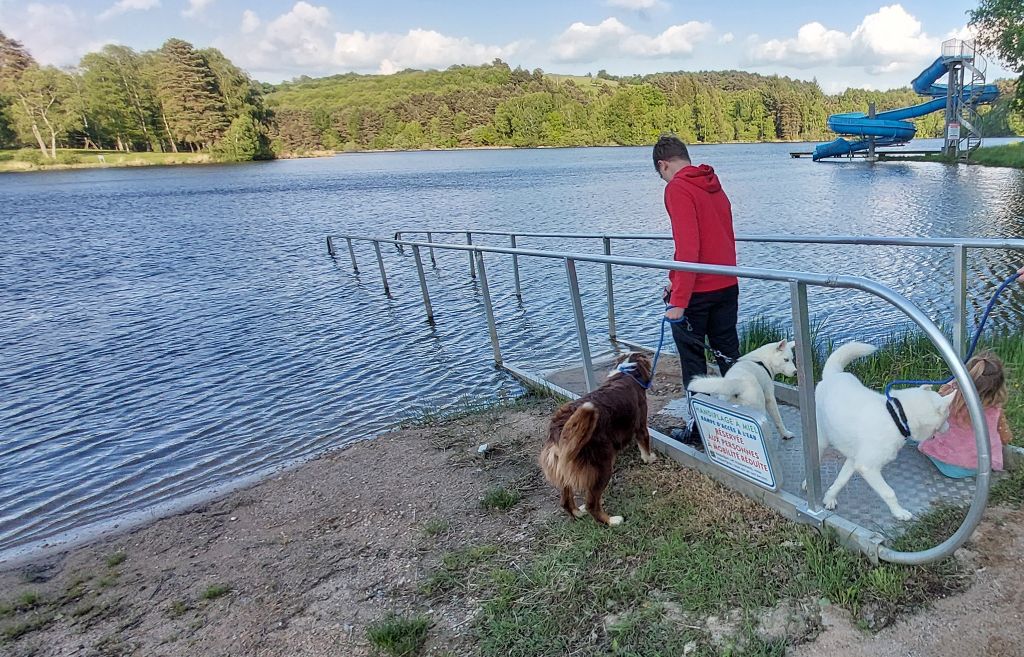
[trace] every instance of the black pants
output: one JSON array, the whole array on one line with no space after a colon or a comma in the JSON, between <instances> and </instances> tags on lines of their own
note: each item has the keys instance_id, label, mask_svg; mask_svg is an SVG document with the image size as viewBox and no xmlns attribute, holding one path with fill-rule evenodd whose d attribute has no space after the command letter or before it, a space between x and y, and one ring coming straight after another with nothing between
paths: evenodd
<instances>
[{"instance_id":1,"label":"black pants","mask_svg":"<svg viewBox=\"0 0 1024 657\"><path fill-rule=\"evenodd\" d=\"M739 343L737 331L738 303L738 285L720 290L693 293L685 313L686 321L671 324L673 336L679 353L684 388L688 387L692 377L708 373L704 346L705 336L710 346L732 360L726 361L717 357L719 367L723 376L739 355Z\"/></svg>"}]
</instances>

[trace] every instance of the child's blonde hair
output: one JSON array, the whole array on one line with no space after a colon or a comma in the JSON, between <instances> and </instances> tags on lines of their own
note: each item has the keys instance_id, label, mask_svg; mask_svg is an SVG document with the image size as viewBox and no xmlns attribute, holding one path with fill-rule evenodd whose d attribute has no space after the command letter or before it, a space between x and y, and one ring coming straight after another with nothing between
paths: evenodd
<instances>
[{"instance_id":1,"label":"child's blonde hair","mask_svg":"<svg viewBox=\"0 0 1024 657\"><path fill-rule=\"evenodd\" d=\"M984 407L1004 406L1008 399L1008 390L1006 386L1004 364L993 352L985 352L970 359L966 364L969 375L974 383L982 403ZM950 415L965 421L967 417L965 401L958 387L950 409Z\"/></svg>"}]
</instances>

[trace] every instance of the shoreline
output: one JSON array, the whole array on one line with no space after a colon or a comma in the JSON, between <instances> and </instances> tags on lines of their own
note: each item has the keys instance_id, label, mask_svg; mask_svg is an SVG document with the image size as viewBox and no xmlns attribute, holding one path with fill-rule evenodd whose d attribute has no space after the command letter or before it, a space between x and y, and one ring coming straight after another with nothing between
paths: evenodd
<instances>
[{"instance_id":1,"label":"shoreline","mask_svg":"<svg viewBox=\"0 0 1024 657\"><path fill-rule=\"evenodd\" d=\"M909 646L923 638L907 629L930 618L912 613L922 605L965 606L943 616L946 636L992 637L1024 641L1024 627L976 623L977 596L989 595L994 584L1014 588L1023 577L1018 549L1024 541L1024 512L994 508L960 560L943 570L876 566L663 456L652 465L641 464L634 448L624 451L605 499L610 508L625 512L627 523L615 529L567 519L535 465L536 454L556 400L525 397L513 403L404 428L344 447L169 517L0 572L0 648L13 657L46 657L76 653L170 655L345 655L364 657L381 653L370 630L411 618L427 619L417 655L481 654L492 657L529 645L536 657L554 657L571 648L609 651L614 643L634 654L648 654L659 645L703 655L718 654L731 646L786 645L809 657L832 655L838 641L857 654L898 654L873 644ZM844 592L895 576L927 579L907 583L895 608L872 596L851 607L817 584L784 585L781 600L765 593L790 576L779 571L795 568L802 583L818 561ZM651 412L678 393L677 376L657 377ZM671 576L682 564L688 564L681 574L706 595L674 593ZM986 614L1006 621L1018 612L1013 600L992 603ZM731 570L746 560L769 569L762 575ZM495 448L486 459L475 453L481 439ZM941 657L957 654L956 647L920 652ZM926 585L928 598L914 598L909 591ZM631 593L631 580L654 577ZM710 571L699 565L715 554ZM582 584L589 594L571 593Z\"/></svg>"}]
</instances>

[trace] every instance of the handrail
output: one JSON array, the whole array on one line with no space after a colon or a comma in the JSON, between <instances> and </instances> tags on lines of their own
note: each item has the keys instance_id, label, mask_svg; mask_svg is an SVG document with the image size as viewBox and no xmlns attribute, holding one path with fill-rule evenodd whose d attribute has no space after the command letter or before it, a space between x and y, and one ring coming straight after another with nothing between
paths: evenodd
<instances>
[{"instance_id":1,"label":"handrail","mask_svg":"<svg viewBox=\"0 0 1024 657\"><path fill-rule=\"evenodd\" d=\"M411 247L418 258L419 248L436 248L466 252L481 259L484 252L526 257L535 257L563 260L574 274L572 263L577 261L675 271L721 275L858 290L881 298L907 315L929 338L949 367L965 399L975 437L978 454L978 470L975 493L969 509L959 528L943 542L926 550L914 552L901 552L879 545L878 556L887 561L911 565L926 563L949 556L968 539L980 521L987 503L991 474L991 458L987 427L980 399L964 364L941 330L910 300L885 285L860 276L834 275L751 267L713 265L646 258L638 258L490 246L449 244L347 235L328 236L328 252L334 255L332 239L346 239L351 246L352 240ZM802 385L802 398L813 400L813 381L809 390ZM815 436L804 436L805 455L809 453L809 443ZM425 282L421 272L420 282L428 305ZM581 331L581 344L586 356L585 332ZM810 340L808 335L799 336L802 342ZM821 475L808 472L808 477Z\"/></svg>"},{"instance_id":2,"label":"handrail","mask_svg":"<svg viewBox=\"0 0 1024 657\"><path fill-rule=\"evenodd\" d=\"M860 245L889 246L938 247L995 248L1024 250L1024 239L1014 238L990 238L952 237L932 238L908 236L864 236L842 235L835 236L817 235L784 235L736 234L735 241L805 244ZM400 240L402 235L425 233L438 234L466 234L495 236L576 239L655 240L672 240L672 235L668 233L575 233L553 232L522 232L486 230L429 230L410 229L395 232L395 240ZM432 241L431 245L440 244Z\"/></svg>"}]
</instances>

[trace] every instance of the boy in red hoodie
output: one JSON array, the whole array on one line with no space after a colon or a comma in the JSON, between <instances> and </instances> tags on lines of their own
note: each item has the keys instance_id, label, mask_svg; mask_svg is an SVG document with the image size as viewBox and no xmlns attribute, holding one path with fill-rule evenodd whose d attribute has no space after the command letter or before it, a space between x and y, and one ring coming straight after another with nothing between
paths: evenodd
<instances>
[{"instance_id":1,"label":"boy in red hoodie","mask_svg":"<svg viewBox=\"0 0 1024 657\"><path fill-rule=\"evenodd\" d=\"M661 136L654 148L653 157L655 168L666 183L664 201L671 221L675 261L736 266L736 251L730 202L711 165L692 166L686 146L676 136ZM738 281L736 277L671 271L669 275L668 302L670 307L665 314L671 321L685 317L687 321L672 324L672 331L680 356L684 389L694 376L706 374L707 370L703 345L706 338L712 347L727 358L717 358L722 375L740 355L737 328L738 300Z\"/></svg>"}]
</instances>

